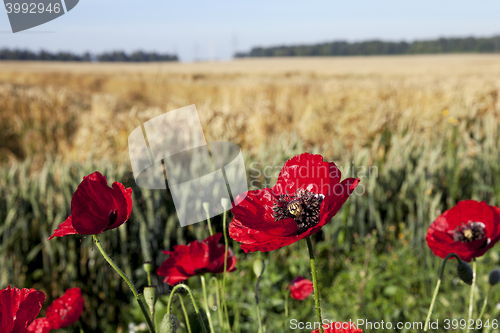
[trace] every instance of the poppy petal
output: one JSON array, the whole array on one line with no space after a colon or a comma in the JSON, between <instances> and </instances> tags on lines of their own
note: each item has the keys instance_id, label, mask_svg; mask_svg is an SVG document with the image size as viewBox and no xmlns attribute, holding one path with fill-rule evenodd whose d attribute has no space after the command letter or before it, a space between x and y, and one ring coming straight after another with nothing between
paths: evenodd
<instances>
[{"instance_id":1,"label":"poppy petal","mask_svg":"<svg viewBox=\"0 0 500 333\"><path fill-rule=\"evenodd\" d=\"M50 240L55 237L62 237L68 235L74 234L78 234L78 233L74 228L72 224L72 216L70 215L63 223L59 224L59 226L47 240Z\"/></svg>"},{"instance_id":2,"label":"poppy petal","mask_svg":"<svg viewBox=\"0 0 500 333\"><path fill-rule=\"evenodd\" d=\"M84 300L82 296L80 288L72 288L67 290L64 295L58 298L47 308L46 315L48 321L50 322L52 329L64 328L75 323L80 317L84 307Z\"/></svg>"},{"instance_id":3,"label":"poppy petal","mask_svg":"<svg viewBox=\"0 0 500 333\"><path fill-rule=\"evenodd\" d=\"M39 333L48 333L52 328L52 327L49 321L44 317L40 318L38 318L34 320L28 328L28 332Z\"/></svg>"}]
</instances>

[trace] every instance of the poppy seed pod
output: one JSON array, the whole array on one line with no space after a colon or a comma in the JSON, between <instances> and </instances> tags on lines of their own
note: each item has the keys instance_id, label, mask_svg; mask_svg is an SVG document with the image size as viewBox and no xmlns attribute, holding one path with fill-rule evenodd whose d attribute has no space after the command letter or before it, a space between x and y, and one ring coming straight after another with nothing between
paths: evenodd
<instances>
[{"instance_id":1,"label":"poppy seed pod","mask_svg":"<svg viewBox=\"0 0 500 333\"><path fill-rule=\"evenodd\" d=\"M500 270L496 269L494 270L492 270L489 275L489 284L492 286L496 284L500 281Z\"/></svg>"},{"instance_id":2,"label":"poppy seed pod","mask_svg":"<svg viewBox=\"0 0 500 333\"><path fill-rule=\"evenodd\" d=\"M458 259L457 268L457 274L460 279L464 282L469 285L472 285L473 279L473 273L472 269L469 264L468 265L465 261L459 260Z\"/></svg>"},{"instance_id":3,"label":"poppy seed pod","mask_svg":"<svg viewBox=\"0 0 500 333\"><path fill-rule=\"evenodd\" d=\"M151 262L147 262L143 264L143 267L146 273L149 274L153 273L153 266Z\"/></svg>"},{"instance_id":4,"label":"poppy seed pod","mask_svg":"<svg viewBox=\"0 0 500 333\"><path fill-rule=\"evenodd\" d=\"M155 304L157 300L157 297L156 286L146 286L148 287L144 287L144 292L143 290L145 300L147 304L150 308L154 309Z\"/></svg>"}]
</instances>

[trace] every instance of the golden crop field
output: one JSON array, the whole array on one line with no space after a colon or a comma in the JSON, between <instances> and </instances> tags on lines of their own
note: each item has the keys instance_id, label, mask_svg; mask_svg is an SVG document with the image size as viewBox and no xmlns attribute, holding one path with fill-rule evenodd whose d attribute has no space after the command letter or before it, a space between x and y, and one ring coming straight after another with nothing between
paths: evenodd
<instances>
[{"instance_id":1,"label":"golden crop field","mask_svg":"<svg viewBox=\"0 0 500 333\"><path fill-rule=\"evenodd\" d=\"M431 142L443 128L460 125L462 120L482 117L494 129L499 120L500 55L425 55L365 57L257 59L210 63L149 63L145 64L95 63L0 62L0 160L30 157L42 160L47 153L80 162L93 157L127 161L127 137L131 130L154 116L187 105L196 104L208 141L227 140L240 144L246 152L254 152L262 147L284 144L294 136L302 140L306 149L316 146L329 155L337 156L347 148L373 146L385 130L395 134L405 133L406 137L421 143Z\"/></svg>"}]
</instances>

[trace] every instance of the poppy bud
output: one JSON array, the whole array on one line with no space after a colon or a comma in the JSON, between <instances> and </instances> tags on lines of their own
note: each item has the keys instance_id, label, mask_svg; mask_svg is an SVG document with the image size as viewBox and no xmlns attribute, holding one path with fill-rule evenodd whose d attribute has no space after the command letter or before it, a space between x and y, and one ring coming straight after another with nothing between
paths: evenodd
<instances>
[{"instance_id":1,"label":"poppy bud","mask_svg":"<svg viewBox=\"0 0 500 333\"><path fill-rule=\"evenodd\" d=\"M500 281L500 271L497 269L493 270L492 270L489 275L489 284L492 286L496 284Z\"/></svg>"},{"instance_id":2,"label":"poppy bud","mask_svg":"<svg viewBox=\"0 0 500 333\"><path fill-rule=\"evenodd\" d=\"M263 260L259 259L256 259L253 264L253 268L254 272L258 279L261 276L265 268L265 264Z\"/></svg>"},{"instance_id":3,"label":"poppy bud","mask_svg":"<svg viewBox=\"0 0 500 333\"><path fill-rule=\"evenodd\" d=\"M230 201L226 198L222 198L221 200L221 204L224 210L228 210L230 207Z\"/></svg>"},{"instance_id":4,"label":"poppy bud","mask_svg":"<svg viewBox=\"0 0 500 333\"><path fill-rule=\"evenodd\" d=\"M473 279L473 273L472 269L469 264L468 264L464 261L458 259L457 268L457 272L458 276L461 280L467 284L472 285Z\"/></svg>"},{"instance_id":5,"label":"poppy bud","mask_svg":"<svg viewBox=\"0 0 500 333\"><path fill-rule=\"evenodd\" d=\"M208 202L204 202L203 201L202 206L206 213L207 212L208 214L209 210L209 204Z\"/></svg>"},{"instance_id":6,"label":"poppy bud","mask_svg":"<svg viewBox=\"0 0 500 333\"><path fill-rule=\"evenodd\" d=\"M147 274L151 274L153 271L153 266L151 262L147 262L143 264L143 267L145 271Z\"/></svg>"},{"instance_id":7,"label":"poppy bud","mask_svg":"<svg viewBox=\"0 0 500 333\"><path fill-rule=\"evenodd\" d=\"M143 290L145 300L148 306L152 309L154 309L155 304L157 300L157 296L156 287L154 286L146 286L148 287L144 287L144 292Z\"/></svg>"},{"instance_id":8,"label":"poppy bud","mask_svg":"<svg viewBox=\"0 0 500 333\"><path fill-rule=\"evenodd\" d=\"M165 314L161 323L159 333L175 333L177 330L177 326L175 320L175 318L171 315Z\"/></svg>"}]
</instances>

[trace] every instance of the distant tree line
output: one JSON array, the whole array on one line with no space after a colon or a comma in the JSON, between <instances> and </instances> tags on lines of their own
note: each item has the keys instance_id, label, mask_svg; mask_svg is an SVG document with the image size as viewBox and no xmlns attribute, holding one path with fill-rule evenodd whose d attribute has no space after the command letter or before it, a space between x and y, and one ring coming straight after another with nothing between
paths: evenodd
<instances>
[{"instance_id":1,"label":"distant tree line","mask_svg":"<svg viewBox=\"0 0 500 333\"><path fill-rule=\"evenodd\" d=\"M0 49L0 60L28 60L51 61L80 61L119 62L140 62L159 61L178 61L177 55L161 54L154 52L149 52L137 51L130 54L120 51L111 52L94 55L90 53L76 54L65 52L52 53L46 51L34 52L27 50L12 50L5 48Z\"/></svg>"},{"instance_id":2,"label":"distant tree line","mask_svg":"<svg viewBox=\"0 0 500 333\"><path fill-rule=\"evenodd\" d=\"M450 53L500 53L500 36L488 38L442 38L434 40L407 42L388 42L377 40L351 43L344 41L338 41L326 43L307 45L264 47L256 47L247 52L237 53L233 56L237 58L252 57L282 57L305 56L344 56L367 55L427 54Z\"/></svg>"}]
</instances>

